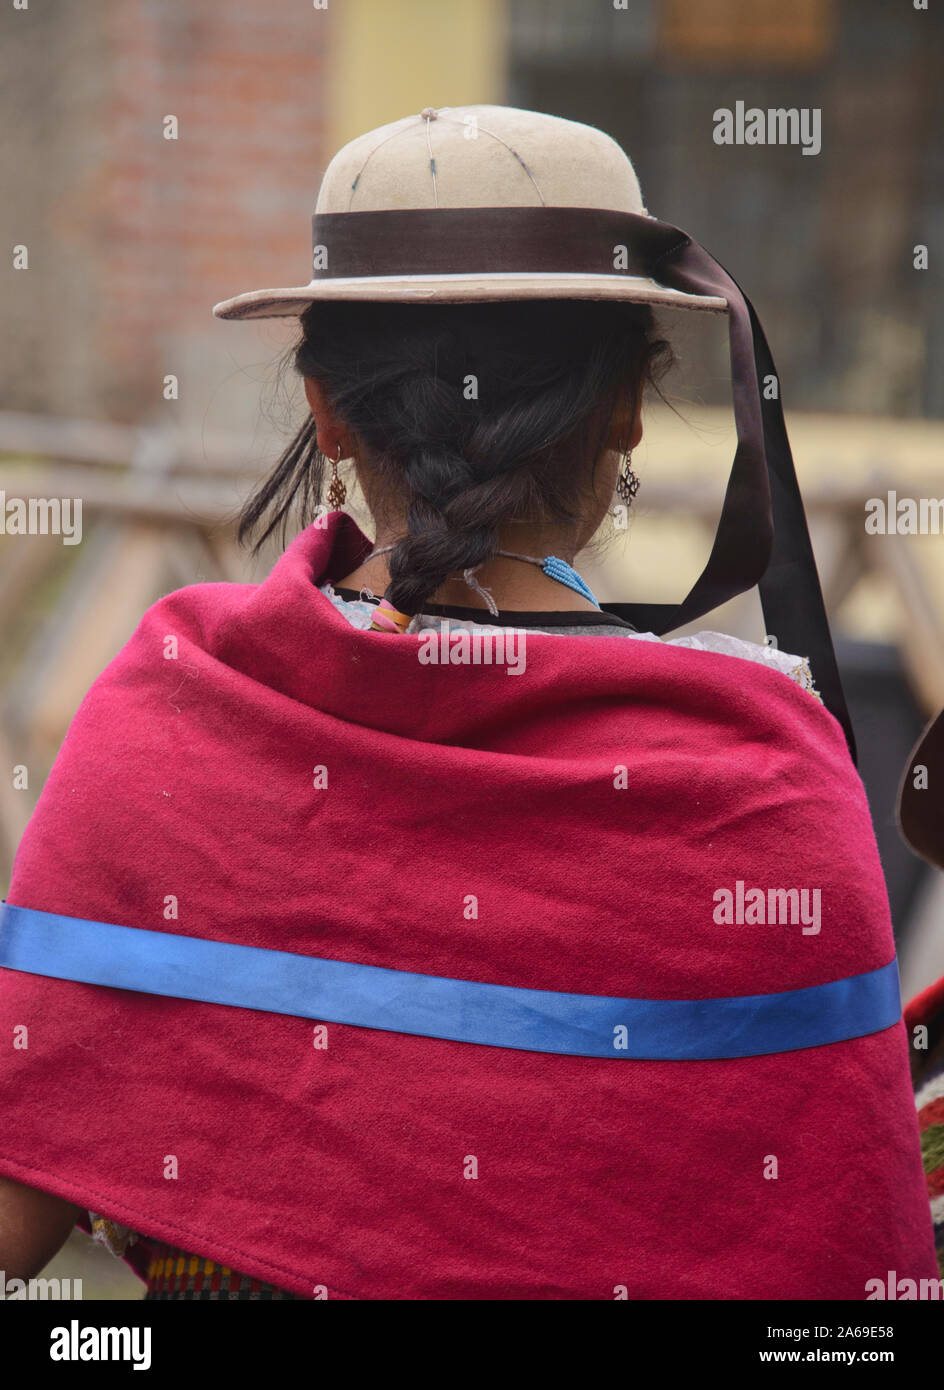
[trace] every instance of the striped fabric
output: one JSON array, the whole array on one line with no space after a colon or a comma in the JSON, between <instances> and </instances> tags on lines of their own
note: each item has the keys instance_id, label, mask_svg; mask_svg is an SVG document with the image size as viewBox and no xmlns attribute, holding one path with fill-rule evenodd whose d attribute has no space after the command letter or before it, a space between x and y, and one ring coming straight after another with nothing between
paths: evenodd
<instances>
[{"instance_id":1,"label":"striped fabric","mask_svg":"<svg viewBox=\"0 0 944 1390\"><path fill-rule=\"evenodd\" d=\"M940 1275L944 1279L944 1036L938 1040L916 1079L916 1097L923 1161L934 1224L935 1244Z\"/></svg>"},{"instance_id":2,"label":"striped fabric","mask_svg":"<svg viewBox=\"0 0 944 1390\"><path fill-rule=\"evenodd\" d=\"M290 1292L257 1279L242 1275L212 1261L196 1256L172 1246L148 1241L153 1255L148 1266L146 1300L245 1300L250 1301L296 1299Z\"/></svg>"}]
</instances>

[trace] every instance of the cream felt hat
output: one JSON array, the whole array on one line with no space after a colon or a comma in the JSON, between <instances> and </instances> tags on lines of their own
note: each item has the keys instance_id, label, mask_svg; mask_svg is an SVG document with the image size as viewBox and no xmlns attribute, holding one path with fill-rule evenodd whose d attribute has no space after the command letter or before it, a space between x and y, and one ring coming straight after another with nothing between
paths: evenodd
<instances>
[{"instance_id":1,"label":"cream felt hat","mask_svg":"<svg viewBox=\"0 0 944 1390\"><path fill-rule=\"evenodd\" d=\"M338 215L400 211L454 210L462 211L525 208L596 210L647 216L634 166L616 142L596 128L550 115L497 106L482 105L425 110L366 133L344 146L331 160L319 189L314 218L313 279L305 286L252 290L215 305L214 315L228 319L299 315L318 300L365 300L463 302L534 298L614 299L720 312L727 307L723 296L693 294L664 285L623 261L613 242L585 264L602 268L574 269L574 248L558 247L558 256L536 257L534 245L518 244L519 257L502 256L498 269L489 220L472 214L470 233L478 242L478 256L464 257L452 272L432 269L432 259L395 257L393 246L376 245L354 265L337 241L341 228L330 220ZM500 231L508 254L512 230Z\"/></svg>"}]
</instances>

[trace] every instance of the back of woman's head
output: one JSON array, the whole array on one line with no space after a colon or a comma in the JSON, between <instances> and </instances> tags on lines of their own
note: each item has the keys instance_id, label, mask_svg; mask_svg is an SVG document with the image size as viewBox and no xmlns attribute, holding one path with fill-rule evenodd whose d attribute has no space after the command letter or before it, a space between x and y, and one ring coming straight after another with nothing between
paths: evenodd
<instances>
[{"instance_id":1,"label":"back of woman's head","mask_svg":"<svg viewBox=\"0 0 944 1390\"><path fill-rule=\"evenodd\" d=\"M646 380L655 381L670 361L669 345L655 337L651 309L641 305L579 301L521 302L447 305L353 303L315 304L301 319L303 335L293 356L300 375L316 380L354 443L359 477L374 515L403 516L403 535L389 556L388 600L401 612L416 613L448 576L484 563L499 545L498 530L510 522L579 526L593 512L594 473L616 413L630 421ZM308 522L320 497L326 460L317 448L315 422L309 417L269 477L244 506L240 521L240 540L257 534L257 547L298 508L302 525Z\"/></svg>"}]
</instances>

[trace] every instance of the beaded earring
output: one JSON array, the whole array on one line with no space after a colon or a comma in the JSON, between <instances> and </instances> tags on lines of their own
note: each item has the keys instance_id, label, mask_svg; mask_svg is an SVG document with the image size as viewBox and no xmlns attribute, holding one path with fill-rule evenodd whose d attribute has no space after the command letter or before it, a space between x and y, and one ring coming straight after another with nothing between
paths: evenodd
<instances>
[{"instance_id":1,"label":"beaded earring","mask_svg":"<svg viewBox=\"0 0 944 1390\"><path fill-rule=\"evenodd\" d=\"M337 447L337 458L332 461L332 477L327 494L329 504L332 510L340 510L345 503L347 492L345 484L338 474L338 467L341 457L341 447L340 442Z\"/></svg>"}]
</instances>

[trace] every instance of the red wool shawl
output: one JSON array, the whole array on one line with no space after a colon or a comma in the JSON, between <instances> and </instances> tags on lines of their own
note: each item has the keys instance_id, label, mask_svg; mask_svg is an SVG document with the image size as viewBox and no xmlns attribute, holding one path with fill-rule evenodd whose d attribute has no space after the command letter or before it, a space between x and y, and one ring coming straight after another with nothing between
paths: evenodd
<instances>
[{"instance_id":1,"label":"red wool shawl","mask_svg":"<svg viewBox=\"0 0 944 1390\"><path fill-rule=\"evenodd\" d=\"M526 672L511 678L501 666L421 664L418 638L355 631L316 586L349 573L369 544L346 516L303 531L261 585L197 584L155 603L79 709L18 851L9 904L71 919L76 939L94 922L349 963L417 975L524 990L647 1001L707 1001L706 1021L727 1001L823 987L879 971L895 959L887 901L864 791L835 718L781 673L731 657L634 640L529 634ZM348 1024L53 978L20 967L0 973L0 1173L68 1198L132 1227L308 1297L383 1299L864 1299L869 1278L936 1276L903 1024L894 1020L825 1043L695 1059L700 1028L675 1029L682 1056L590 1056ZM822 927L715 921L718 891L820 889ZM746 1035L764 1035L767 998L747 1002Z\"/></svg>"}]
</instances>

